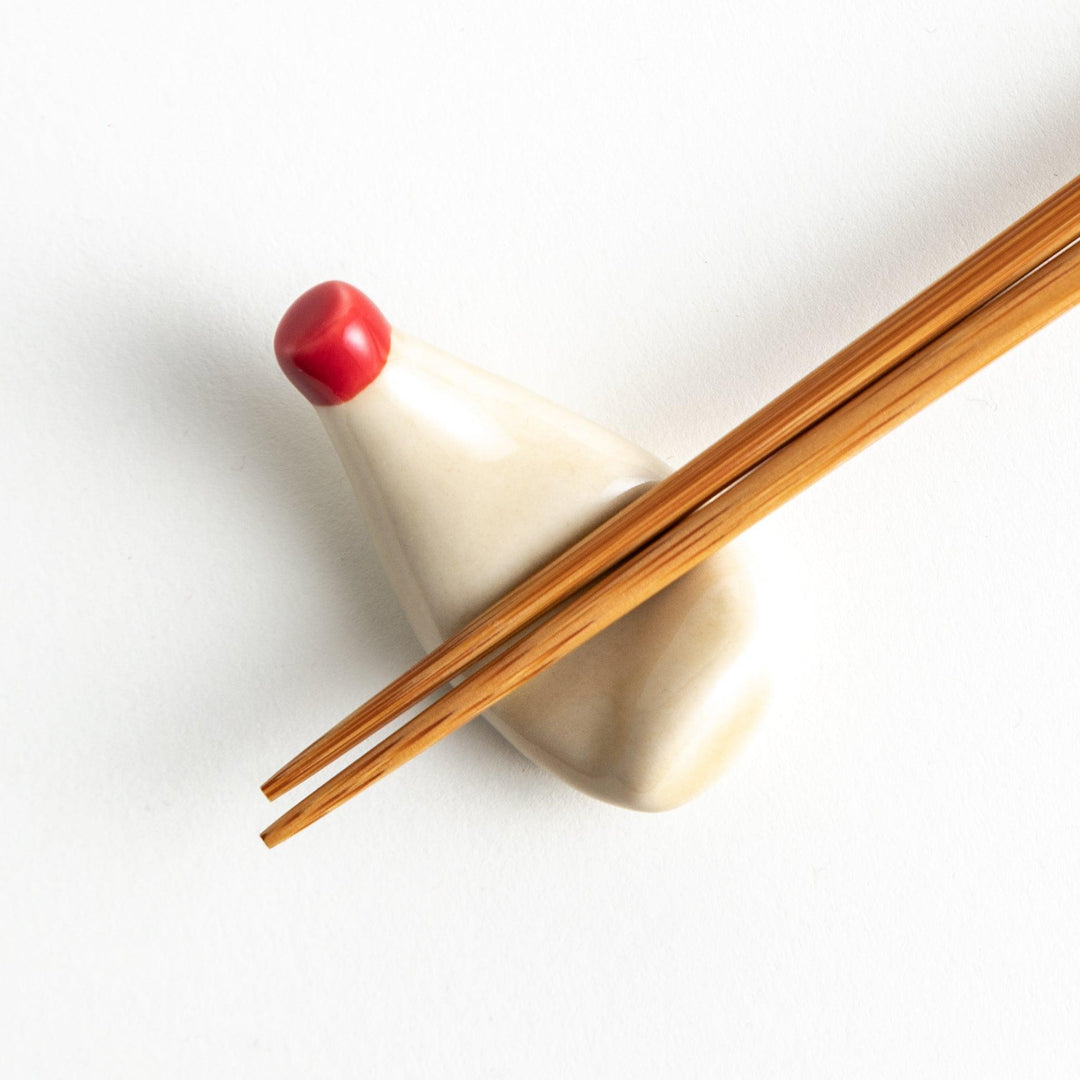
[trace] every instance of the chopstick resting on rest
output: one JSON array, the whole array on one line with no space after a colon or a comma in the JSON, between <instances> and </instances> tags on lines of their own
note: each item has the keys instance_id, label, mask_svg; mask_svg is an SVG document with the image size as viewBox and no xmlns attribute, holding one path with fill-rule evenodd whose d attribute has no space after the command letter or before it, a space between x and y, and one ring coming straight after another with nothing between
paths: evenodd
<instances>
[{"instance_id":1,"label":"chopstick resting on rest","mask_svg":"<svg viewBox=\"0 0 1080 1080\"><path fill-rule=\"evenodd\" d=\"M1080 236L1080 176L1039 205L958 266L677 471L659 483L526 580L299 754L261 786L271 800L301 783L419 701L511 639L517 633L742 476L798 434Z\"/></svg>"},{"instance_id":2,"label":"chopstick resting on rest","mask_svg":"<svg viewBox=\"0 0 1080 1080\"><path fill-rule=\"evenodd\" d=\"M853 395L784 444L743 477L677 523L628 560L615 567L532 630L283 815L261 835L269 847L282 842L483 711L685 573L777 507L1041 327L1080 300L1080 245L1072 244Z\"/></svg>"}]
</instances>

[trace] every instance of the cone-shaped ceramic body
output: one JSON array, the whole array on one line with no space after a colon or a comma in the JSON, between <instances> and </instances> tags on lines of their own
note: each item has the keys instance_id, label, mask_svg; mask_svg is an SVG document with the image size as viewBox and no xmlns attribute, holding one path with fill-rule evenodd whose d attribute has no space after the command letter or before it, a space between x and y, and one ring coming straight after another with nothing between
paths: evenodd
<instances>
[{"instance_id":1,"label":"cone-shaped ceramic body","mask_svg":"<svg viewBox=\"0 0 1080 1080\"><path fill-rule=\"evenodd\" d=\"M383 368L352 399L316 407L355 490L389 578L422 645L429 650L668 471L657 459L622 438L550 402L393 330ZM759 714L766 687L752 645L752 600L746 572L730 547L709 560L500 702L485 715L517 749L587 794L639 810L668 810L696 794L714 778Z\"/></svg>"}]
</instances>

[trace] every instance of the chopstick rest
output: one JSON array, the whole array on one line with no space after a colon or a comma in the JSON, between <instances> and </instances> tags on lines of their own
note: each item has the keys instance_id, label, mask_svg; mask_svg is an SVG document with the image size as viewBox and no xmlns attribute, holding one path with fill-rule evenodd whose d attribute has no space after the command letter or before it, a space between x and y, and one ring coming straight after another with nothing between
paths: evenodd
<instances>
[{"instance_id":1,"label":"chopstick rest","mask_svg":"<svg viewBox=\"0 0 1080 1080\"><path fill-rule=\"evenodd\" d=\"M391 328L368 298L344 282L327 282L307 292L285 314L275 342L285 373L311 400L353 486L390 581L422 645L430 651L518 583L670 472L656 457L586 419ZM724 551L532 682L485 713L497 729L524 754L589 795L638 810L666 810L693 796L711 781L760 711L766 683L749 646L755 641L750 583L736 551Z\"/></svg>"}]
</instances>

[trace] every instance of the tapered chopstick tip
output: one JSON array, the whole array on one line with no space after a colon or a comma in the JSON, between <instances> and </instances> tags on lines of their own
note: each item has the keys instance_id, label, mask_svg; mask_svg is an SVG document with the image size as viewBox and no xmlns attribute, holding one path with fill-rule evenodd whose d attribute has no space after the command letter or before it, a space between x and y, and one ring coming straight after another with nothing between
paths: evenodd
<instances>
[{"instance_id":1,"label":"tapered chopstick tip","mask_svg":"<svg viewBox=\"0 0 1080 1080\"><path fill-rule=\"evenodd\" d=\"M286 839L288 834L283 834L281 829L276 827L276 823L267 828L260 834L260 838L264 844L268 849L272 849Z\"/></svg>"},{"instance_id":2,"label":"tapered chopstick tip","mask_svg":"<svg viewBox=\"0 0 1080 1080\"><path fill-rule=\"evenodd\" d=\"M276 773L260 785L260 789L268 801L273 801L287 790L287 785L283 783L283 778L280 773Z\"/></svg>"}]
</instances>

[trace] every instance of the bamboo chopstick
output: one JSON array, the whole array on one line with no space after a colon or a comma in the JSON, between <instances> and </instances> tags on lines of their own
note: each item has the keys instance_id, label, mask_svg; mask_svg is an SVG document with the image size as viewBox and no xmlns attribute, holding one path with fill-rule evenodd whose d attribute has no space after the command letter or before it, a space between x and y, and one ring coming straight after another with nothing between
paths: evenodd
<instances>
[{"instance_id":1,"label":"bamboo chopstick","mask_svg":"<svg viewBox=\"0 0 1080 1080\"><path fill-rule=\"evenodd\" d=\"M261 786L270 800L295 787L433 691L512 638L518 632L743 475L833 409L1080 236L1080 176L1055 193L959 265L670 476L666 478L525 581L300 753Z\"/></svg>"},{"instance_id":2,"label":"bamboo chopstick","mask_svg":"<svg viewBox=\"0 0 1080 1080\"><path fill-rule=\"evenodd\" d=\"M864 389L773 454L754 471L678 523L640 552L604 577L275 821L261 836L268 847L276 846L457 728L701 562L755 522L1075 304L1080 302L1080 245L1075 243Z\"/></svg>"}]
</instances>

